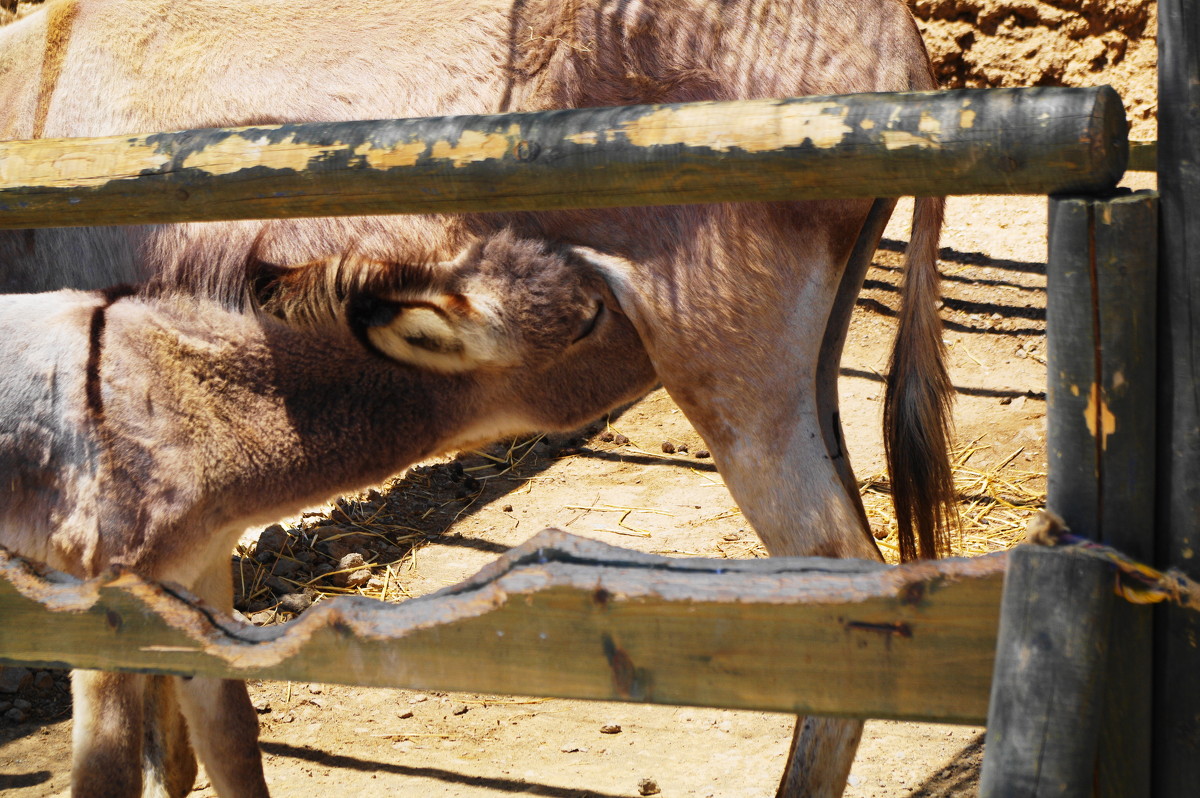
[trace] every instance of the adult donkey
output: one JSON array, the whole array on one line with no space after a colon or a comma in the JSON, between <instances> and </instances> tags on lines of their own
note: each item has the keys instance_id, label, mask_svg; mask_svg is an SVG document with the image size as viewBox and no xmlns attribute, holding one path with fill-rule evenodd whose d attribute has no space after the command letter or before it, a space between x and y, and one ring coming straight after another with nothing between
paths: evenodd
<instances>
[{"instance_id":1,"label":"adult donkey","mask_svg":"<svg viewBox=\"0 0 1200 798\"><path fill-rule=\"evenodd\" d=\"M501 112L590 106L934 89L929 60L912 19L901 0L472 0L395 2L287 0L253 4L192 0L59 0L0 31L0 138L110 135L197 127ZM148 277L231 301L243 293L243 255L263 227L263 258L297 264L351 245L387 260L443 262L505 225L524 237L589 247L642 340L660 379L706 441L734 497L772 554L878 558L842 441L836 389L837 367L854 299L892 203L882 200L722 205L513 214L302 220L97 230L43 230L0 233L0 289L96 285ZM937 554L954 511L947 448L950 387L943 363L935 258L943 202L918 199L883 419L904 556ZM862 728L858 720L809 719L798 727L783 794L840 795ZM342 271L322 281L281 281L294 309L356 284L363 275Z\"/></svg>"}]
</instances>

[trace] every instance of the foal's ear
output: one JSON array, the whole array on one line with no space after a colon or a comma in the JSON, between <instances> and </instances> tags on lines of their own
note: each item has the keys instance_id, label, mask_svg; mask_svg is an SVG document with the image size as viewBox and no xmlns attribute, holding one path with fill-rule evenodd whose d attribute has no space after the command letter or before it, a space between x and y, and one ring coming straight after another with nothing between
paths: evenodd
<instances>
[{"instance_id":1,"label":"foal's ear","mask_svg":"<svg viewBox=\"0 0 1200 798\"><path fill-rule=\"evenodd\" d=\"M496 369L516 366L522 361L520 335L509 328L494 301L485 296L427 291L399 293L391 297L365 295L351 301L347 316L355 333L368 347L389 358L418 367L443 373L459 373L479 369Z\"/></svg>"}]
</instances>

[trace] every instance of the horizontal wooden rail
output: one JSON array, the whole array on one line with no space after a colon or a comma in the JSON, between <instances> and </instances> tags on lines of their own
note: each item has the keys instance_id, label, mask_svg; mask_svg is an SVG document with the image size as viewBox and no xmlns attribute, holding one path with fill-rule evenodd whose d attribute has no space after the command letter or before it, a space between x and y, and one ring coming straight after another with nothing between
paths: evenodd
<instances>
[{"instance_id":1,"label":"horizontal wooden rail","mask_svg":"<svg viewBox=\"0 0 1200 798\"><path fill-rule=\"evenodd\" d=\"M184 601L178 594L126 573L87 583L38 577L27 562L0 554L0 661L462 691L713 706L822 714L982 723L987 713L1005 561L1004 555L890 567L863 561L787 558L750 561L675 559L635 553L548 529L457 586L398 605L351 597L320 603L286 626L256 628L219 618Z\"/></svg>"},{"instance_id":2,"label":"horizontal wooden rail","mask_svg":"<svg viewBox=\"0 0 1200 798\"><path fill-rule=\"evenodd\" d=\"M1120 180L1128 157L1125 116L1120 99L1110 87L1006 89L843 96L607 108L367 122L295 124L88 139L49 139L0 143L0 228L13 228L394 213L536 210L734 201L961 194L1035 194L1104 191Z\"/></svg>"}]
</instances>

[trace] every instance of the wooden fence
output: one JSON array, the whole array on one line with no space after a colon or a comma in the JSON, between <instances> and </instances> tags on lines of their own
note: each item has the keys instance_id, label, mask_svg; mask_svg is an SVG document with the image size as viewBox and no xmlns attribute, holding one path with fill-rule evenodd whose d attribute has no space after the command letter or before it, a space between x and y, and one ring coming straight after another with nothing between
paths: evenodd
<instances>
[{"instance_id":1,"label":"wooden fence","mask_svg":"<svg viewBox=\"0 0 1200 798\"><path fill-rule=\"evenodd\" d=\"M1090 794L1098 762L1100 793L1149 795L1152 721L1147 683L1151 630L1147 613L1111 601L1112 571L1065 549L890 567L855 562L780 558L759 562L676 560L642 555L546 532L459 586L397 606L344 598L319 606L284 628L257 629L212 616L175 592L122 573L81 585L11 557L0 558L0 662L305 680L796 711L823 714L990 723L984 795ZM1091 192L1051 200L1050 502L1074 529L1149 558L1154 476L1155 395L1154 331L1156 195L1112 193L1128 161L1123 111L1110 88L1001 90L659 106L329 125L289 125L101 139L0 143L0 228L338 214L533 209L738 200L926 194Z\"/></svg>"}]
</instances>

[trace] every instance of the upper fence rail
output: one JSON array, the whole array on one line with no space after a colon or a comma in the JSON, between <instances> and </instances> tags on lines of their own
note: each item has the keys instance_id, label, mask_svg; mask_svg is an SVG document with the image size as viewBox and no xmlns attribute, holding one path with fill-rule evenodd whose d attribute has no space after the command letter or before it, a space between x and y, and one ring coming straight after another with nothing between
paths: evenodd
<instances>
[{"instance_id":1,"label":"upper fence rail","mask_svg":"<svg viewBox=\"0 0 1200 798\"><path fill-rule=\"evenodd\" d=\"M1120 97L1107 86L1087 89L1044 88L857 95L624 107L380 121L293 124L98 138L0 142L0 229L398 213L517 211L720 202L965 194L1043 194L1107 191L1121 178L1128 161L1127 125Z\"/></svg>"}]
</instances>

